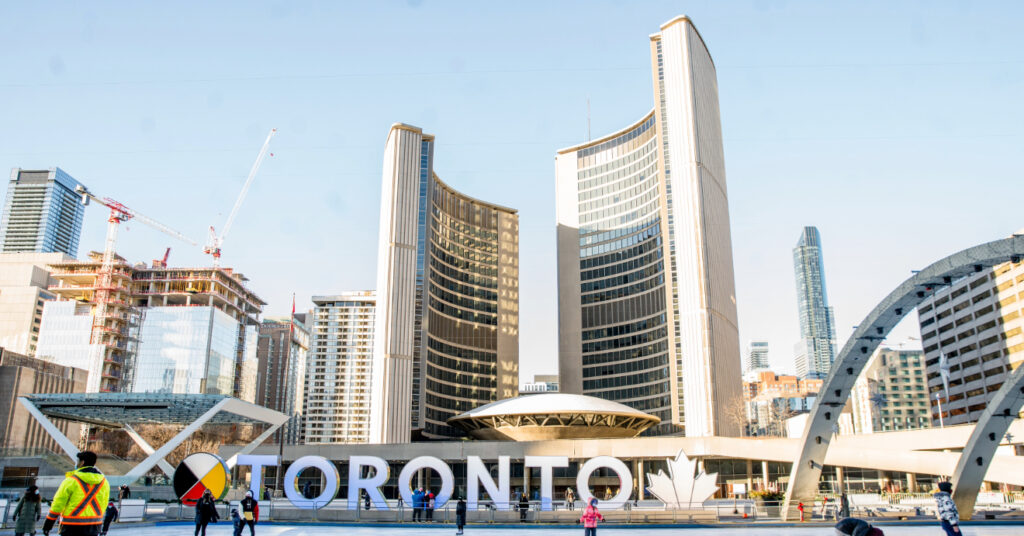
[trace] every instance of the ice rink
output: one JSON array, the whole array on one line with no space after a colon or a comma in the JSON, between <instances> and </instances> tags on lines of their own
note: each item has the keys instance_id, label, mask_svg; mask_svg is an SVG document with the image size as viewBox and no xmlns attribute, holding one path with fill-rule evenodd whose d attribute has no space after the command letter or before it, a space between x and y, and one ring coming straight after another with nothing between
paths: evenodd
<instances>
[{"instance_id":1,"label":"ice rink","mask_svg":"<svg viewBox=\"0 0 1024 536\"><path fill-rule=\"evenodd\" d=\"M431 535L435 536L452 535L456 532L452 525L433 526L389 525L369 527L329 525L284 525L257 525L256 536L294 536L307 535L380 536L388 533L403 536ZM652 536L666 536L679 535L692 536L703 535L726 536L751 535L833 535L832 527L821 526L795 527L788 526L734 527L720 526L706 528L658 528L638 526L630 527L599 527L598 534L602 536L624 536L628 534L646 534ZM544 536L583 535L583 529L574 527L568 528L530 526L503 528L469 525L465 531L465 536ZM159 536L192 534L192 524L167 524L147 527L118 527L109 534L120 536ZM1024 534L1024 525L999 525L963 526L963 534L967 536L1004 536ZM880 526L886 535L900 535L943 534L938 525L916 525L912 526ZM208 527L208 536L228 536L232 534L231 527L225 522ZM248 536L247 528L242 534Z\"/></svg>"}]
</instances>

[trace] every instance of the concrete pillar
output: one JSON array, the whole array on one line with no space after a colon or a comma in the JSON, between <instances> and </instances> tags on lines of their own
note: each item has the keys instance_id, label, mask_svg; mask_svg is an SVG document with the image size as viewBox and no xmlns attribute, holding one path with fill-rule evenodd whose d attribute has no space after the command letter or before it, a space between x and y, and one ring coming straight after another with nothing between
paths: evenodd
<instances>
[{"instance_id":1,"label":"concrete pillar","mask_svg":"<svg viewBox=\"0 0 1024 536\"><path fill-rule=\"evenodd\" d=\"M528 500L530 497L530 478L531 468L525 466L525 461L524 459L523 476L523 481L522 490Z\"/></svg>"},{"instance_id":2,"label":"concrete pillar","mask_svg":"<svg viewBox=\"0 0 1024 536\"><path fill-rule=\"evenodd\" d=\"M878 470L877 473L878 486L881 491L885 491L885 475L884 471Z\"/></svg>"},{"instance_id":3,"label":"concrete pillar","mask_svg":"<svg viewBox=\"0 0 1024 536\"><path fill-rule=\"evenodd\" d=\"M746 473L747 481L746 485L748 495L753 489L753 464L752 460L748 458L746 461Z\"/></svg>"},{"instance_id":4,"label":"concrete pillar","mask_svg":"<svg viewBox=\"0 0 1024 536\"><path fill-rule=\"evenodd\" d=\"M917 487L917 483L916 474L908 472L906 475L908 491L912 493L916 491Z\"/></svg>"},{"instance_id":5,"label":"concrete pillar","mask_svg":"<svg viewBox=\"0 0 1024 536\"><path fill-rule=\"evenodd\" d=\"M767 489L769 485L769 473L767 461L761 461L762 469L762 473L763 483L762 485L764 489Z\"/></svg>"},{"instance_id":6,"label":"concrete pillar","mask_svg":"<svg viewBox=\"0 0 1024 536\"><path fill-rule=\"evenodd\" d=\"M635 458L633 464L634 486L636 493L637 500L644 500L644 485L643 462L641 458Z\"/></svg>"},{"instance_id":7,"label":"concrete pillar","mask_svg":"<svg viewBox=\"0 0 1024 536\"><path fill-rule=\"evenodd\" d=\"M837 466L835 467L836 473L836 479L838 492L841 494L845 493L846 489L845 482L845 475L843 467Z\"/></svg>"},{"instance_id":8,"label":"concrete pillar","mask_svg":"<svg viewBox=\"0 0 1024 536\"><path fill-rule=\"evenodd\" d=\"M417 471L416 476L416 483L417 481L416 487L425 489L424 476L425 469L422 468Z\"/></svg>"}]
</instances>

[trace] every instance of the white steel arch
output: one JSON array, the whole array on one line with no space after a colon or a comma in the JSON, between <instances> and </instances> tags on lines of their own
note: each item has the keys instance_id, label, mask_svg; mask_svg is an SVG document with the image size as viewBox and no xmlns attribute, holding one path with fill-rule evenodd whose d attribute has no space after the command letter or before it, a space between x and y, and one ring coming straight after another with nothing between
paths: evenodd
<instances>
[{"instance_id":1,"label":"white steel arch","mask_svg":"<svg viewBox=\"0 0 1024 536\"><path fill-rule=\"evenodd\" d=\"M1011 260L1019 261L1024 254L1024 234L1015 234L1008 238L985 243L959 252L935 262L906 280L879 303L858 326L837 357L809 415L798 455L792 467L782 515L786 519L793 519L799 515L795 505L801 502L810 502L814 500L827 450L837 427L838 416L848 399L852 388L873 352L893 327L922 301L940 288L959 278ZM983 475L992 456L986 456L978 470Z\"/></svg>"}]
</instances>

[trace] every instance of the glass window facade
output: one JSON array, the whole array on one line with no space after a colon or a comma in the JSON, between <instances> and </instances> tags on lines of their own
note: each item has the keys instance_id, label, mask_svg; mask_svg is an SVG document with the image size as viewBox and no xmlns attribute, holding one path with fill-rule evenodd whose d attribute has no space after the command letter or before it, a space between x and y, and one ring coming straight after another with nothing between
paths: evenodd
<instances>
[{"instance_id":1,"label":"glass window facade","mask_svg":"<svg viewBox=\"0 0 1024 536\"><path fill-rule=\"evenodd\" d=\"M0 252L61 252L76 257L85 209L74 189L81 184L61 169L32 171L17 169L12 170L5 206L0 224Z\"/></svg>"},{"instance_id":2,"label":"glass window facade","mask_svg":"<svg viewBox=\"0 0 1024 536\"><path fill-rule=\"evenodd\" d=\"M203 393L233 395L235 386L236 360L239 341L239 322L214 307L198 306L194 307L146 307L140 330L140 342L135 362L136 372L132 392L143 393Z\"/></svg>"}]
</instances>

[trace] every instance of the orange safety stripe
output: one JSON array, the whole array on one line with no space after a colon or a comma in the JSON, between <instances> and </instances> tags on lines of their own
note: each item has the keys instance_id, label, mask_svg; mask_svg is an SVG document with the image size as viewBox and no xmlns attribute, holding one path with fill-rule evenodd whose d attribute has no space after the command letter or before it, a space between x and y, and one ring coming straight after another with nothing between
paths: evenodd
<instances>
[{"instance_id":1,"label":"orange safety stripe","mask_svg":"<svg viewBox=\"0 0 1024 536\"><path fill-rule=\"evenodd\" d=\"M52 520L56 520L61 515L57 512L53 512L52 510L48 512L47 519Z\"/></svg>"},{"instance_id":2,"label":"orange safety stripe","mask_svg":"<svg viewBox=\"0 0 1024 536\"><path fill-rule=\"evenodd\" d=\"M86 495L83 499L70 515L65 517L66 520L68 517L85 520L90 518L78 515L84 511L86 507L92 507L95 514L100 515L101 511L95 500L96 495L106 480L101 478L101 481L91 487L76 475L72 474L72 477L79 483Z\"/></svg>"}]
</instances>

